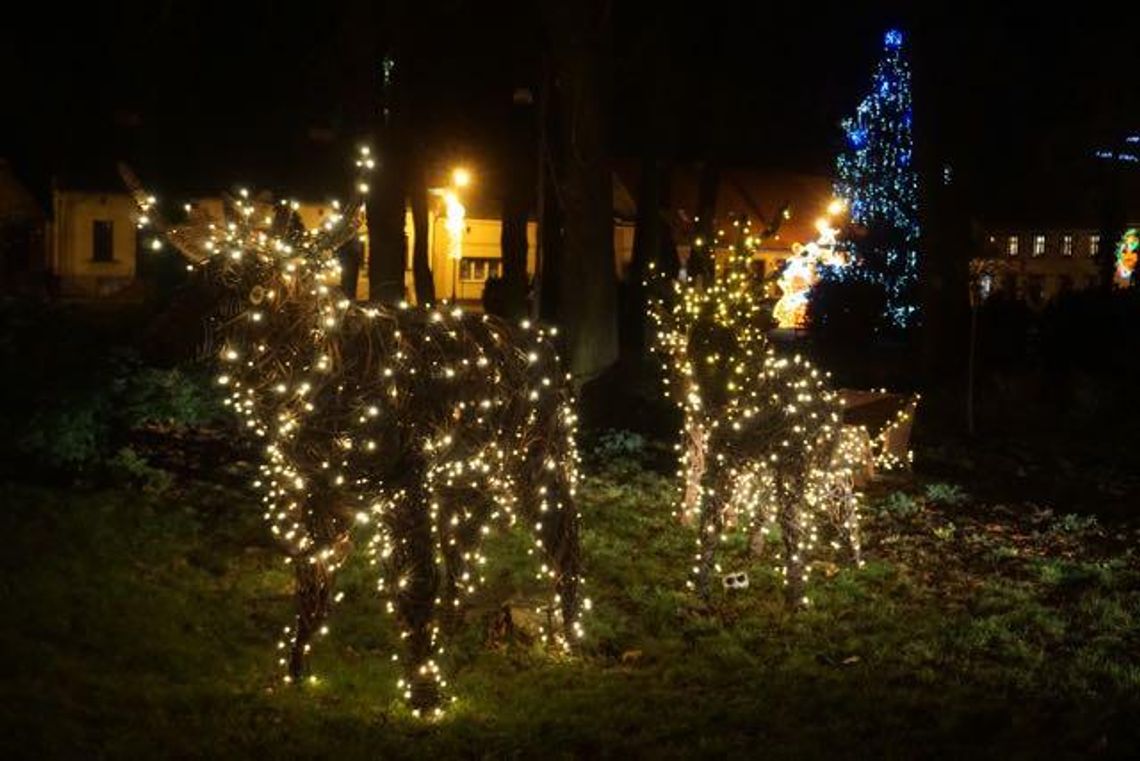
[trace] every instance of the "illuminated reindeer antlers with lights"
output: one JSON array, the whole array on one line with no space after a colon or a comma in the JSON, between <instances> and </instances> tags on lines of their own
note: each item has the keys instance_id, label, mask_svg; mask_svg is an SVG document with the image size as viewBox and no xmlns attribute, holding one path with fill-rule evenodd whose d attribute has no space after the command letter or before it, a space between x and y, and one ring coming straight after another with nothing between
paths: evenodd
<instances>
[{"instance_id":1,"label":"illuminated reindeer antlers with lights","mask_svg":"<svg viewBox=\"0 0 1140 761\"><path fill-rule=\"evenodd\" d=\"M187 259L195 265L207 260L208 256L202 240L195 238L190 228L173 228L157 210L155 197L147 192L136 174L125 162L118 162L118 172L140 211L139 226L150 226L163 238L173 246Z\"/></svg>"},{"instance_id":2,"label":"illuminated reindeer antlers with lights","mask_svg":"<svg viewBox=\"0 0 1140 761\"><path fill-rule=\"evenodd\" d=\"M358 235L363 224L362 211L369 186L365 179L375 165L368 147L362 147L356 163L357 173L354 198L342 209L337 201L332 202L336 211L317 229L295 232L286 230L272 236L283 245L278 249L293 255L316 260L325 260L335 255L338 250ZM133 170L125 162L118 162L118 171L140 211L139 227L150 227L193 264L201 264L212 256L220 240L216 226L206 223L172 225L159 212L155 197L149 193ZM239 197L223 195L226 207L235 212L226 220L237 224L228 226L231 232L236 230L238 239L245 235L261 235L274 226L272 213L262 226L252 219L256 207L244 190ZM298 204L281 201L294 211ZM234 235L224 236L232 242Z\"/></svg>"}]
</instances>

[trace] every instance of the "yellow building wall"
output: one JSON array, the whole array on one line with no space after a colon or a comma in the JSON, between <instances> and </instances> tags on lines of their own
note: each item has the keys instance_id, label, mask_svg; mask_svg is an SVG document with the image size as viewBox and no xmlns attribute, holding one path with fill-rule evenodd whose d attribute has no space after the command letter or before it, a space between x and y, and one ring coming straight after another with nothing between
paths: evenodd
<instances>
[{"instance_id":1,"label":"yellow building wall","mask_svg":"<svg viewBox=\"0 0 1140 761\"><path fill-rule=\"evenodd\" d=\"M485 280L461 278L460 258L497 263L501 261L501 220L466 219L462 238L457 248L446 226L446 217L433 217L430 227L429 250L430 261L437 298L456 299L462 302L481 302ZM527 226L527 272L533 276L535 264L537 233L537 223L529 222Z\"/></svg>"},{"instance_id":2,"label":"yellow building wall","mask_svg":"<svg viewBox=\"0 0 1140 761\"><path fill-rule=\"evenodd\" d=\"M485 284L484 279L464 279L460 259L482 260L496 263L501 261L501 220L466 218L461 244L458 251L454 248L452 238L446 227L446 217L433 215L429 229L429 258L437 298L450 300L454 296L458 301L473 304L481 303ZM625 276L632 258L634 227L632 223L616 222L614 228L615 273L620 277ZM533 278L536 268L537 242L537 222L527 223L527 274ZM409 247L407 280L409 293L412 293L411 256ZM409 241L412 241L409 216Z\"/></svg>"},{"instance_id":3,"label":"yellow building wall","mask_svg":"<svg viewBox=\"0 0 1140 761\"><path fill-rule=\"evenodd\" d=\"M59 279L60 291L65 295L90 297L109 296L127 287L134 281L137 269L137 230L135 220L136 208L129 194L95 193L56 190L53 195L51 270ZM97 220L112 222L112 261L100 262L94 260L94 224Z\"/></svg>"}]
</instances>

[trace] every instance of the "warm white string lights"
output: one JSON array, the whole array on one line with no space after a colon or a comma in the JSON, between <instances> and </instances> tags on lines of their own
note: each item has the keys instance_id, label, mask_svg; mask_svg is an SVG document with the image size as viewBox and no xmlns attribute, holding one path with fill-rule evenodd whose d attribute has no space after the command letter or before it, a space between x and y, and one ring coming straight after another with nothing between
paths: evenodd
<instances>
[{"instance_id":1,"label":"warm white string lights","mask_svg":"<svg viewBox=\"0 0 1140 761\"><path fill-rule=\"evenodd\" d=\"M730 529L767 534L777 525L782 537L781 560L790 603L804 605L810 558L830 532L829 546L845 550L859 563L858 496L853 484L860 456L858 438L843 432L841 400L820 372L804 358L779 356L770 346L766 334L768 319L750 265L759 237L744 220L735 222L738 237L710 280L673 281L669 292L650 299L650 313L657 327L654 350L662 356L665 392L680 406L685 419L679 446L683 487L680 518L697 529L697 548L690 584L706 600L711 592L711 574L720 571L715 551Z\"/></svg>"},{"instance_id":2,"label":"warm white string lights","mask_svg":"<svg viewBox=\"0 0 1140 761\"><path fill-rule=\"evenodd\" d=\"M443 634L458 622L462 601L480 587L487 559L479 547L490 532L518 525L532 534L535 577L554 588L550 598L536 606L545 623L541 639L552 648L565 649L583 634L578 612L590 606L580 591L578 516L574 501L578 470L575 399L555 347L557 330L524 321L518 326L448 306L395 307L354 303L341 294L336 250L359 233L361 198L314 230L300 230L242 191L230 203L226 220L176 227L166 224L129 169L123 171L141 209L139 223L156 227L205 277L223 286L230 300L215 321L221 370L217 380L246 432L257 440L266 455L253 485L262 495L265 519L295 572L297 616L278 644L286 683L305 679L313 639L327 634L330 608L343 595L333 591L333 580L355 546L361 546L401 631L403 675L397 686L417 715L441 714L447 684L442 674ZM366 147L357 158L359 194L366 194L373 158Z\"/></svg>"}]
</instances>

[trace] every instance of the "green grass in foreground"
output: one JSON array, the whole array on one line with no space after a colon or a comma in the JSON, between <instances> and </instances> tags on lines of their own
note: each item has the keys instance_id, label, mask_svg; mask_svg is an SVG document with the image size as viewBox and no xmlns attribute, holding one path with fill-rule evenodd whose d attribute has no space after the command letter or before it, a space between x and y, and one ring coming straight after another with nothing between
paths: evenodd
<instances>
[{"instance_id":1,"label":"green grass in foreground","mask_svg":"<svg viewBox=\"0 0 1140 761\"><path fill-rule=\"evenodd\" d=\"M394 635L363 570L347 572L330 637L317 646L314 665L322 680L316 687L283 688L275 666L275 633L290 620L289 576L265 545L255 503L247 496L204 484L184 484L160 497L122 490L76 493L21 486L0 487L3 603L0 757L367 757L865 757L872 758L1125 756L1140 749L1140 635L1140 574L1128 546L1136 538L1046 513L978 505L939 488L875 497L867 522L869 564L861 570L821 567L814 576L812 610L793 616L784 612L774 576L741 546L728 548L726 567L749 569L754 584L747 593L718 598L706 613L683 590L693 539L669 519L673 485L628 458L594 468L583 487L584 545L594 613L587 622L590 637L579 657L555 661L522 644L488 646L486 620L503 595L522 595L518 542L500 541L484 604L473 608L448 664L459 701L445 720L430 725L410 719L395 697Z\"/></svg>"}]
</instances>

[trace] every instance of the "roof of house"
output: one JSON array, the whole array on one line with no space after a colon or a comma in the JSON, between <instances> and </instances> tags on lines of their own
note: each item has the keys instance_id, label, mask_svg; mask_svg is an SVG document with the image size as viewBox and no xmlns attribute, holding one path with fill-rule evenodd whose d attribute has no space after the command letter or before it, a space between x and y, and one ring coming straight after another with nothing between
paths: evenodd
<instances>
[{"instance_id":1,"label":"roof of house","mask_svg":"<svg viewBox=\"0 0 1140 761\"><path fill-rule=\"evenodd\" d=\"M743 168L721 168L719 178L714 226L727 225L742 215L753 220L773 221L786 206L789 212L788 218L781 221L777 235L779 240L789 242L803 242L814 240L818 235L815 223L833 197L832 180L826 176L785 171L773 171ZM701 170L697 164L676 165L671 171L668 203L673 215L674 228L681 234L690 233L694 230L698 204ZM618 164L615 186L622 186L623 194L615 193L615 211L620 215L636 216L636 195L626 190L639 188L640 168L634 163ZM623 209L623 202L630 207Z\"/></svg>"}]
</instances>

